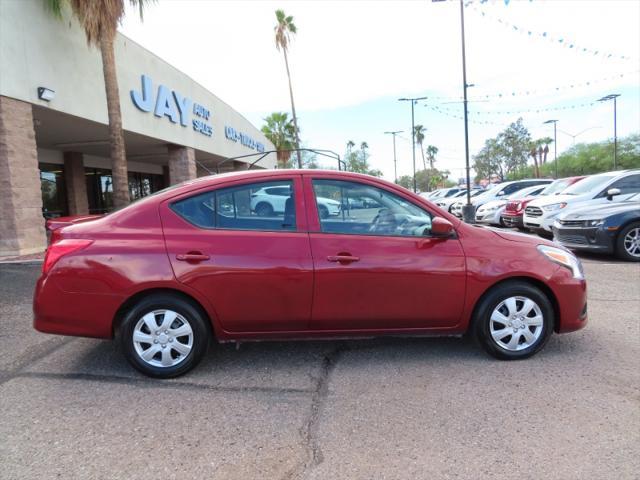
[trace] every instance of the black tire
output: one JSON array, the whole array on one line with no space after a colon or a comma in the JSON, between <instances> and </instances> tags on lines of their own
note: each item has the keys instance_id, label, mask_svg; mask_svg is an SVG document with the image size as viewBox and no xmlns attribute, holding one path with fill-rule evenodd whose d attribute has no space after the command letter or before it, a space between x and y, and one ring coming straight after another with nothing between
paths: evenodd
<instances>
[{"instance_id":1,"label":"black tire","mask_svg":"<svg viewBox=\"0 0 640 480\"><path fill-rule=\"evenodd\" d=\"M256 205L255 211L258 216L265 217L273 216L274 212L273 208L270 204L265 202L261 202Z\"/></svg>"},{"instance_id":2,"label":"black tire","mask_svg":"<svg viewBox=\"0 0 640 480\"><path fill-rule=\"evenodd\" d=\"M527 228L523 227L516 227L519 232L527 233L530 231Z\"/></svg>"},{"instance_id":3,"label":"black tire","mask_svg":"<svg viewBox=\"0 0 640 480\"><path fill-rule=\"evenodd\" d=\"M329 217L329 212L327 207L323 205L319 205L318 209L320 218L323 219L325 219Z\"/></svg>"},{"instance_id":4,"label":"black tire","mask_svg":"<svg viewBox=\"0 0 640 480\"><path fill-rule=\"evenodd\" d=\"M500 360L515 360L528 358L542 349L548 340L553 330L555 318L553 306L546 294L536 287L522 281L510 281L499 285L490 290L480 301L473 319L473 328L475 337L487 353ZM533 301L540 309L543 319L540 333L536 340L529 346L516 351L504 348L492 337L490 329L492 313L504 301L511 297L524 297ZM503 341L511 340L511 336L506 336ZM510 326L505 325L504 330L511 330ZM528 329L532 327L519 327ZM518 334L520 339L522 335Z\"/></svg>"},{"instance_id":5,"label":"black tire","mask_svg":"<svg viewBox=\"0 0 640 480\"><path fill-rule=\"evenodd\" d=\"M156 378L170 378L179 376L184 374L196 366L201 360L206 352L210 338L210 330L207 326L207 320L199 307L177 295L167 294L153 294L144 298L133 306L126 314L119 330L119 340L127 359L131 365L144 374ZM171 325L179 325L183 323L182 319L188 323L192 332L192 343L190 351L176 364L172 366L155 366L148 363L140 356L134 344L133 337L136 327L145 315L158 310L170 310L178 314L181 318L177 318L177 323ZM178 352L170 348L169 355L179 358L182 356ZM159 357L155 361L162 357L163 351L157 351ZM160 314L156 318L156 323L161 321ZM175 338L176 345L180 338ZM152 346L150 341L147 348ZM166 335L163 341L167 342ZM153 343L159 343L155 339ZM179 337L183 339L187 337ZM170 341L174 341L173 337Z\"/></svg>"},{"instance_id":6,"label":"black tire","mask_svg":"<svg viewBox=\"0 0 640 480\"><path fill-rule=\"evenodd\" d=\"M619 233L616 239L616 253L617 257L625 261L640 262L640 256L635 256L631 254L626 250L625 245L625 238L631 231L636 229L640 229L640 222L633 222L623 228Z\"/></svg>"}]
</instances>

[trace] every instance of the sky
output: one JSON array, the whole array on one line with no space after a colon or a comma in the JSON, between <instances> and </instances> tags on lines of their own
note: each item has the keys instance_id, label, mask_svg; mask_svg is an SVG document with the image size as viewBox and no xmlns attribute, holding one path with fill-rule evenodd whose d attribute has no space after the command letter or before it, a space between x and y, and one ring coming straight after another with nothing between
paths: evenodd
<instances>
[{"instance_id":1,"label":"sky","mask_svg":"<svg viewBox=\"0 0 640 480\"><path fill-rule=\"evenodd\" d=\"M304 146L344 153L348 140L369 145L370 163L392 181L394 177L393 140L385 131L404 130L397 138L397 176L412 174L411 103L397 101L402 97L428 97L415 106L415 123L427 127L425 144L438 146L437 168L449 169L454 180L464 175L465 158L463 113L460 5L457 0L434 2L429 0L395 1L338 1L160 0L146 9L143 23L135 11L129 8L120 31L196 80L259 127L272 111L291 111L283 54L276 50L274 40L275 10L280 8L293 17L299 33L292 39L289 57L298 121ZM613 137L613 102L596 102L601 96L618 92L618 137L640 131L640 0L474 0L465 6L465 28L469 105L469 141L471 157L489 139L521 117L534 138L553 137L553 126L542 122L556 118L558 154L579 142L602 141ZM416 150L418 169L423 161L420 152Z\"/></svg>"}]
</instances>

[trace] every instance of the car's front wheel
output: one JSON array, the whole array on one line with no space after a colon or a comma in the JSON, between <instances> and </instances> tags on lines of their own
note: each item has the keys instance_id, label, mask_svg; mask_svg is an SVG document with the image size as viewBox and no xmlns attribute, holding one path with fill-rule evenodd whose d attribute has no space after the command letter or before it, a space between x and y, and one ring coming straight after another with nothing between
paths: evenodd
<instances>
[{"instance_id":1,"label":"car's front wheel","mask_svg":"<svg viewBox=\"0 0 640 480\"><path fill-rule=\"evenodd\" d=\"M130 309L125 316L119 331L121 345L128 360L135 368L146 375L158 378L169 378L181 375L193 368L203 357L207 348L209 337L209 332L202 313L196 306L180 297L169 294L155 294L144 298Z\"/></svg>"},{"instance_id":2,"label":"car's front wheel","mask_svg":"<svg viewBox=\"0 0 640 480\"><path fill-rule=\"evenodd\" d=\"M499 285L489 292L481 301L474 319L475 334L480 343L487 352L498 359L506 360L523 359L533 355L543 348L552 332L554 323L554 310L547 296L539 289L527 283L514 281Z\"/></svg>"},{"instance_id":3,"label":"car's front wheel","mask_svg":"<svg viewBox=\"0 0 640 480\"><path fill-rule=\"evenodd\" d=\"M618 257L627 261L633 261L640 262L640 222L633 222L625 227L619 234L617 238L616 252Z\"/></svg>"}]
</instances>

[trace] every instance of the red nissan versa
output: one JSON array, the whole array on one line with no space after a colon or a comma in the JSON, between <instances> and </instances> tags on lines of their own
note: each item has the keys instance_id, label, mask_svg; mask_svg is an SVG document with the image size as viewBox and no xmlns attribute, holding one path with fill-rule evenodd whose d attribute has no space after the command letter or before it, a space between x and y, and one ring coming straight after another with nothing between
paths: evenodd
<instances>
[{"instance_id":1,"label":"red nissan versa","mask_svg":"<svg viewBox=\"0 0 640 480\"><path fill-rule=\"evenodd\" d=\"M166 189L106 216L56 229L34 296L34 327L42 332L103 338L118 338L130 363L141 372L154 377L173 377L187 372L202 359L211 338L221 342L292 338L349 337L387 335L460 335L470 331L490 354L501 359L525 359L541 349L551 334L578 330L586 325L586 284L580 262L569 251L539 238L465 224L421 197L389 182L363 175L332 171L262 170L205 177ZM333 201L342 207L328 214L319 207Z\"/></svg>"}]
</instances>

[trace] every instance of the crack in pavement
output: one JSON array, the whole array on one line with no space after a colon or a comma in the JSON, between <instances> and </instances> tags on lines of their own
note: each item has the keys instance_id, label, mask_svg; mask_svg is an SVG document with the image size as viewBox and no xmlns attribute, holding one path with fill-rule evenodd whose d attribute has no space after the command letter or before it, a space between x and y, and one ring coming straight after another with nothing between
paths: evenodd
<instances>
[{"instance_id":1,"label":"crack in pavement","mask_svg":"<svg viewBox=\"0 0 640 480\"><path fill-rule=\"evenodd\" d=\"M14 374L13 378L59 379L65 380L84 381L93 381L105 383L109 383L129 385L134 384L138 387L145 388L160 388L185 389L203 391L209 391L229 393L256 393L279 394L303 394L314 393L309 389L278 387L242 386L237 387L202 384L181 381L169 380L162 380L143 377L131 377L116 375L108 375L84 373L63 373L27 372Z\"/></svg>"},{"instance_id":2,"label":"crack in pavement","mask_svg":"<svg viewBox=\"0 0 640 480\"><path fill-rule=\"evenodd\" d=\"M350 349L347 345L343 344L338 346L324 355L322 361L320 369L320 374L315 380L315 387L312 392L311 401L311 406L308 418L300 430L300 434L307 458L304 462L300 462L284 475L283 480L299 479L304 477L306 472L322 463L324 459L317 437L318 427L329 391L329 385L330 377L341 355Z\"/></svg>"},{"instance_id":3,"label":"crack in pavement","mask_svg":"<svg viewBox=\"0 0 640 480\"><path fill-rule=\"evenodd\" d=\"M15 362L16 366L4 371L0 376L0 386L16 377L26 368L39 361L44 359L59 349L77 339L74 337L62 337L62 339L58 338L46 341L33 347L29 348L22 354L18 358Z\"/></svg>"}]
</instances>

